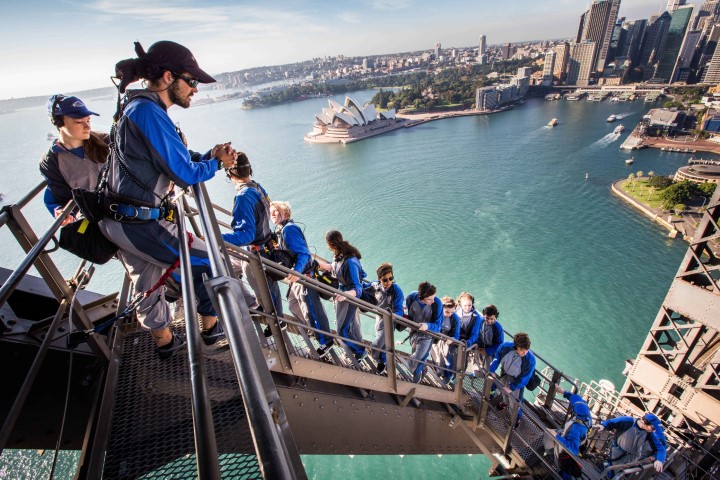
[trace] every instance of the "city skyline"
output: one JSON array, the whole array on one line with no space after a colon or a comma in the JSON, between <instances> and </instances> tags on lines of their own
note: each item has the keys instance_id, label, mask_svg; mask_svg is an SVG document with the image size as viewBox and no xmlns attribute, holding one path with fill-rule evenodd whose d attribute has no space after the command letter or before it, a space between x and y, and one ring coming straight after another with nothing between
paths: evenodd
<instances>
[{"instance_id":1,"label":"city skyline","mask_svg":"<svg viewBox=\"0 0 720 480\"><path fill-rule=\"evenodd\" d=\"M176 1L169 5L149 5L138 0L131 0L120 5L106 0L96 0L85 3L69 0L51 3L44 1L16 2L5 7L4 23L0 38L7 49L0 55L4 73L0 88L0 100L110 86L109 78L117 61L134 56L132 41L139 40L146 49L155 41L169 39L182 43L191 49L204 69L215 74L249 68L298 62L324 56L366 56L433 49L437 41L445 48L477 46L479 35L486 34L488 45L548 39L573 37L580 16L590 3L585 0L564 0L553 2L535 2L528 0L510 0L501 4L475 3L468 0L452 0L441 5L426 1L398 0L386 2L367 0L349 6L318 0L294 2L289 10L284 3L250 1L237 5L228 0L212 0L201 5L187 1ZM663 10L668 3L658 0L624 0L619 15L629 19L646 18Z\"/></svg>"}]
</instances>

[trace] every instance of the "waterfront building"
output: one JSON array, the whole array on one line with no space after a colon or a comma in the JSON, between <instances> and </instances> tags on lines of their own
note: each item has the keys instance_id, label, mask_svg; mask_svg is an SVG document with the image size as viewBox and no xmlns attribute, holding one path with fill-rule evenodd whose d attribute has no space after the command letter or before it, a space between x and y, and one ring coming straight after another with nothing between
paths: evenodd
<instances>
[{"instance_id":1,"label":"waterfront building","mask_svg":"<svg viewBox=\"0 0 720 480\"><path fill-rule=\"evenodd\" d=\"M575 43L592 42L597 50L593 52L592 61L592 71L602 72L605 66L613 30L615 25L620 4L620 0L596 0L591 5L589 9L581 16L578 32Z\"/></svg>"},{"instance_id":2,"label":"waterfront building","mask_svg":"<svg viewBox=\"0 0 720 480\"><path fill-rule=\"evenodd\" d=\"M568 61L566 85L588 86L590 82L590 77L592 70L593 62L596 46L594 42L586 42L572 45Z\"/></svg>"},{"instance_id":3,"label":"waterfront building","mask_svg":"<svg viewBox=\"0 0 720 480\"><path fill-rule=\"evenodd\" d=\"M550 51L545 54L543 70L542 75L542 85L547 86L552 86L553 82L553 78L555 69L555 61L558 54L554 51Z\"/></svg>"},{"instance_id":4,"label":"waterfront building","mask_svg":"<svg viewBox=\"0 0 720 480\"><path fill-rule=\"evenodd\" d=\"M311 132L304 137L306 141L318 143L349 143L385 131L393 130L403 121L396 118L394 109L378 112L372 103L361 105L350 97L346 98L343 106L331 99L328 100L329 106L322 109L322 113L315 115L316 121Z\"/></svg>"},{"instance_id":5,"label":"waterfront building","mask_svg":"<svg viewBox=\"0 0 720 480\"><path fill-rule=\"evenodd\" d=\"M651 109L641 120L645 134L649 136L657 137L667 135L672 135L682 126L685 121L686 116L686 112L678 110L672 110L661 108Z\"/></svg>"},{"instance_id":6,"label":"waterfront building","mask_svg":"<svg viewBox=\"0 0 720 480\"><path fill-rule=\"evenodd\" d=\"M484 66L487 62L486 51L487 46L486 39L486 35L482 34L479 39L478 59L478 63Z\"/></svg>"},{"instance_id":7,"label":"waterfront building","mask_svg":"<svg viewBox=\"0 0 720 480\"><path fill-rule=\"evenodd\" d=\"M568 58L569 58L570 46L568 42L562 42L555 46L556 57L555 60L555 66L553 74L561 83L565 80L565 74L567 70Z\"/></svg>"},{"instance_id":8,"label":"waterfront building","mask_svg":"<svg viewBox=\"0 0 720 480\"><path fill-rule=\"evenodd\" d=\"M681 49L684 42L690 20L694 7L693 5L681 5L673 11L663 47L660 51L660 55L654 77L655 78L665 83L671 83L675 81L679 73L678 64Z\"/></svg>"},{"instance_id":9,"label":"waterfront building","mask_svg":"<svg viewBox=\"0 0 720 480\"><path fill-rule=\"evenodd\" d=\"M677 170L674 176L674 180L677 182L687 180L697 184L709 183L720 184L720 162L712 162L708 161L707 163L699 163L681 167Z\"/></svg>"},{"instance_id":10,"label":"waterfront building","mask_svg":"<svg viewBox=\"0 0 720 480\"><path fill-rule=\"evenodd\" d=\"M476 89L476 109L480 111L492 111L497 109L500 105L499 98L499 91L493 86L487 86L485 87L480 87Z\"/></svg>"}]
</instances>

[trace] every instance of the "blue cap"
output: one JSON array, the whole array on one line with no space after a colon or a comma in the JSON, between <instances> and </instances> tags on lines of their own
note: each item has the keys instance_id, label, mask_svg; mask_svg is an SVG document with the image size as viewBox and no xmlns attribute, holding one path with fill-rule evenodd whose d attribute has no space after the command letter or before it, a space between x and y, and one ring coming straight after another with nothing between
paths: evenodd
<instances>
[{"instance_id":1,"label":"blue cap","mask_svg":"<svg viewBox=\"0 0 720 480\"><path fill-rule=\"evenodd\" d=\"M592 417L591 412L587 404L584 400L580 400L570 404L574 412L577 417L587 421L591 421Z\"/></svg>"},{"instance_id":2,"label":"blue cap","mask_svg":"<svg viewBox=\"0 0 720 480\"><path fill-rule=\"evenodd\" d=\"M51 118L55 118L64 116L68 116L72 118L84 118L91 115L99 116L97 113L90 111L80 99L74 96L66 96L59 94L49 98L47 105L48 114Z\"/></svg>"}]
</instances>

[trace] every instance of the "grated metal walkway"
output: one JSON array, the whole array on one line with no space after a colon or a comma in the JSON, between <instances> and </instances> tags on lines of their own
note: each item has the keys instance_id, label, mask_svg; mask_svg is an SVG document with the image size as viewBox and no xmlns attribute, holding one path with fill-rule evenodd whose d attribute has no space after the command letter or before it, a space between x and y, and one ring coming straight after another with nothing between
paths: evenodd
<instances>
[{"instance_id":1,"label":"grated metal walkway","mask_svg":"<svg viewBox=\"0 0 720 480\"><path fill-rule=\"evenodd\" d=\"M150 333L136 330L125 337L111 424L110 438L105 461L104 478L180 479L197 477L191 405L191 391L187 351L180 351L168 360L158 360ZM262 478L237 381L227 344L224 339L211 347L203 346L205 354L205 368L212 408L222 478L245 479ZM178 333L184 333L184 320L175 320L173 330Z\"/></svg>"}]
</instances>

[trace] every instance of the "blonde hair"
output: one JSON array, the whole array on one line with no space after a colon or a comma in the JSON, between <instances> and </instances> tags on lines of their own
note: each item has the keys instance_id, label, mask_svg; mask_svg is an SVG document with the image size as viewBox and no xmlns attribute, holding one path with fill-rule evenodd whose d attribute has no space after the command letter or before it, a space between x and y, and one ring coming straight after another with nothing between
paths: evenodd
<instances>
[{"instance_id":1,"label":"blonde hair","mask_svg":"<svg viewBox=\"0 0 720 480\"><path fill-rule=\"evenodd\" d=\"M288 202L284 201L270 201L270 206L276 208L282 217L288 219L292 218L292 210L291 206Z\"/></svg>"},{"instance_id":2,"label":"blonde hair","mask_svg":"<svg viewBox=\"0 0 720 480\"><path fill-rule=\"evenodd\" d=\"M461 292L459 296L457 297L456 302L459 306L462 302L462 298L466 298L470 300L472 305L474 306L475 300L474 296L468 292L464 291L465 292Z\"/></svg>"}]
</instances>

